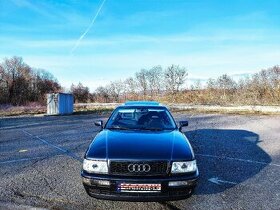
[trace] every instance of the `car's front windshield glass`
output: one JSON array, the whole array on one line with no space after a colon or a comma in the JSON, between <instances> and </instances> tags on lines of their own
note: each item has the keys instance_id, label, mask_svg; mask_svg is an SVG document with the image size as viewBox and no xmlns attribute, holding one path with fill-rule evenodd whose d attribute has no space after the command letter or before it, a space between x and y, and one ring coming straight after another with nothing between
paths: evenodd
<instances>
[{"instance_id":1,"label":"car's front windshield glass","mask_svg":"<svg viewBox=\"0 0 280 210\"><path fill-rule=\"evenodd\" d=\"M114 112L110 118L106 126L107 129L130 130L172 130L176 128L176 124L168 111L164 108L117 108Z\"/></svg>"}]
</instances>

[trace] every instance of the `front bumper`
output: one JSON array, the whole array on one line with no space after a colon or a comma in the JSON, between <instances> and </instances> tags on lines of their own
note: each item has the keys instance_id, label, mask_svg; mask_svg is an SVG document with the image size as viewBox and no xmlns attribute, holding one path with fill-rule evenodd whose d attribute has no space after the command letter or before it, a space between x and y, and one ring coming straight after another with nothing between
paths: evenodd
<instances>
[{"instance_id":1,"label":"front bumper","mask_svg":"<svg viewBox=\"0 0 280 210\"><path fill-rule=\"evenodd\" d=\"M198 176L199 176L198 171L190 175L179 176L159 177L124 177L120 176L98 175L93 175L82 171L83 184L87 193L91 196L100 199L110 200L127 201L164 201L179 200L187 198L191 195L193 191L197 184ZM144 183L161 183L161 192L119 192L117 189L118 183L135 183L139 184ZM170 186L167 184L171 181L187 181L187 185L177 186ZM97 184L96 180L101 180L108 181L111 183L108 185L103 185Z\"/></svg>"}]
</instances>

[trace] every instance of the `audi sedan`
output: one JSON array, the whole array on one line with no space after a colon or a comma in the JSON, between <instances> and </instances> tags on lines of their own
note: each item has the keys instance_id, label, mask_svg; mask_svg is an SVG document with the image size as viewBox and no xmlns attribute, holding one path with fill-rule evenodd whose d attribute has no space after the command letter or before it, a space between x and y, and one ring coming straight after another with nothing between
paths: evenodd
<instances>
[{"instance_id":1,"label":"audi sedan","mask_svg":"<svg viewBox=\"0 0 280 210\"><path fill-rule=\"evenodd\" d=\"M95 125L101 128L99 132L89 146L85 154L81 174L84 187L88 195L96 198L103 199L129 201L161 201L185 199L192 194L196 186L199 174L196 163L195 157L191 146L187 138L182 132L182 127L187 126L188 121L180 121L178 127L168 109L164 106L156 102L127 102L114 110L105 125L100 121L96 121Z\"/></svg>"}]
</instances>

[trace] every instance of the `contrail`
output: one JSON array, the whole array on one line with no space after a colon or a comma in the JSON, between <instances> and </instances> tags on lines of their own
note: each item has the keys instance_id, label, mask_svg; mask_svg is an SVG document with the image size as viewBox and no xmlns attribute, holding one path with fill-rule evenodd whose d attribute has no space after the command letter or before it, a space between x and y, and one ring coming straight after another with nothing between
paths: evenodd
<instances>
[{"instance_id":1,"label":"contrail","mask_svg":"<svg viewBox=\"0 0 280 210\"><path fill-rule=\"evenodd\" d=\"M76 42L74 47L72 48L70 53L72 54L79 45L81 41L84 37L89 31L93 25L96 19L104 4L106 0L103 0L103 1L99 8L98 9L98 10L96 14L92 20L90 24L85 31L79 38Z\"/></svg>"}]
</instances>

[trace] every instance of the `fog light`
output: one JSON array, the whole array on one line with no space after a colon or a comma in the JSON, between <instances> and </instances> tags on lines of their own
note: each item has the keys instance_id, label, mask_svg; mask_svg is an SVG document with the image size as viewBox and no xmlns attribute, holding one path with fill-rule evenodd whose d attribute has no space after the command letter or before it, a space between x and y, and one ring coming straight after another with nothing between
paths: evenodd
<instances>
[{"instance_id":1,"label":"fog light","mask_svg":"<svg viewBox=\"0 0 280 210\"><path fill-rule=\"evenodd\" d=\"M188 181L170 181L168 185L170 187L180 186L184 186L188 185Z\"/></svg>"},{"instance_id":2,"label":"fog light","mask_svg":"<svg viewBox=\"0 0 280 210\"><path fill-rule=\"evenodd\" d=\"M82 178L83 182L84 183L88 185L91 185L91 179L85 178L84 177Z\"/></svg>"},{"instance_id":3,"label":"fog light","mask_svg":"<svg viewBox=\"0 0 280 210\"><path fill-rule=\"evenodd\" d=\"M103 186L108 186L110 185L110 181L106 180L97 180L83 177L83 183L88 184L86 185L91 185L93 184Z\"/></svg>"},{"instance_id":4,"label":"fog light","mask_svg":"<svg viewBox=\"0 0 280 210\"><path fill-rule=\"evenodd\" d=\"M108 186L110 185L110 181L106 180L93 180L93 183L97 185Z\"/></svg>"}]
</instances>

